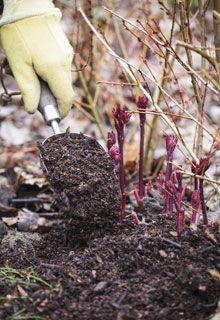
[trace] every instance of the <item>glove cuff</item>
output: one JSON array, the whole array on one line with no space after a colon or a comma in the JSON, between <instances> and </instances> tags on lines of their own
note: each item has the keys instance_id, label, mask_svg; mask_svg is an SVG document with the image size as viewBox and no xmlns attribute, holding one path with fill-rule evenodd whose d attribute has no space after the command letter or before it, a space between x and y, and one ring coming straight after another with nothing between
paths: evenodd
<instances>
[{"instance_id":1,"label":"glove cuff","mask_svg":"<svg viewBox=\"0 0 220 320\"><path fill-rule=\"evenodd\" d=\"M53 5L52 0L4 0L4 8L3 13L0 19L0 26L33 16L51 13L57 13L61 14L60 10Z\"/></svg>"}]
</instances>

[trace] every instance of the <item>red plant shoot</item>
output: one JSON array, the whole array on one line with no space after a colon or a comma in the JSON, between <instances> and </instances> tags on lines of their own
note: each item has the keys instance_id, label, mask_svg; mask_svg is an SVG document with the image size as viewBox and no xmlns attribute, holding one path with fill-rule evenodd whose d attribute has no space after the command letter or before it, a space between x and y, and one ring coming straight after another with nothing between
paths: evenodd
<instances>
[{"instance_id":1,"label":"red plant shoot","mask_svg":"<svg viewBox=\"0 0 220 320\"><path fill-rule=\"evenodd\" d=\"M172 165L173 157L173 153L178 141L178 137L174 135L170 135L166 137L166 145L167 155L166 159L167 163L166 169L165 180L165 189L167 184L170 180L172 172ZM167 208L169 201L169 194L166 189L165 192L165 197L164 206L164 210L165 214L167 212ZM169 207L171 208L171 203ZM172 208L171 211L172 213Z\"/></svg>"},{"instance_id":2,"label":"red plant shoot","mask_svg":"<svg viewBox=\"0 0 220 320\"><path fill-rule=\"evenodd\" d=\"M200 196L200 200L203 216L203 223L206 225L208 225L208 219L206 205L204 197L204 181L203 179L199 179L199 186ZM209 159L207 158L201 158L198 164L193 163L194 167L193 170L195 174L203 176L208 169L210 165ZM198 186L198 181L197 183L197 188Z\"/></svg>"},{"instance_id":3,"label":"red plant shoot","mask_svg":"<svg viewBox=\"0 0 220 320\"><path fill-rule=\"evenodd\" d=\"M192 218L191 222L197 225L199 220L200 210L200 205L201 207L200 200L200 193L198 189L193 192L191 202L192 200Z\"/></svg>"},{"instance_id":4,"label":"red plant shoot","mask_svg":"<svg viewBox=\"0 0 220 320\"><path fill-rule=\"evenodd\" d=\"M144 192L144 196L148 196L150 192L150 191L153 187L152 180L149 180L145 187Z\"/></svg>"},{"instance_id":5,"label":"red plant shoot","mask_svg":"<svg viewBox=\"0 0 220 320\"><path fill-rule=\"evenodd\" d=\"M161 169L158 176L158 185L159 192L162 196L164 193L164 177L163 170Z\"/></svg>"},{"instance_id":6,"label":"red plant shoot","mask_svg":"<svg viewBox=\"0 0 220 320\"><path fill-rule=\"evenodd\" d=\"M134 221L137 227L138 226L141 224L145 224L146 222L146 220L143 216L141 220L141 222L139 219L135 211L132 211L131 215L134 220Z\"/></svg>"},{"instance_id":7,"label":"red plant shoot","mask_svg":"<svg viewBox=\"0 0 220 320\"><path fill-rule=\"evenodd\" d=\"M115 145L116 141L116 138L114 132L112 131L113 132L108 132L107 137L107 144L108 152L114 163L114 167L115 171L117 171L120 161L120 155L119 148Z\"/></svg>"},{"instance_id":8,"label":"red plant shoot","mask_svg":"<svg viewBox=\"0 0 220 320\"><path fill-rule=\"evenodd\" d=\"M113 160L115 165L115 169L116 171L120 162L121 158L120 154L119 149L116 145L114 145L110 148L109 153L110 156Z\"/></svg>"},{"instance_id":9,"label":"red plant shoot","mask_svg":"<svg viewBox=\"0 0 220 320\"><path fill-rule=\"evenodd\" d=\"M176 210L176 224L179 238L182 233L184 224L185 217L184 216L184 210L183 201L185 196L185 192L187 187L187 185L184 186L181 193L178 191L174 183L171 180L167 182L167 188L169 192L173 195L174 202Z\"/></svg>"},{"instance_id":10,"label":"red plant shoot","mask_svg":"<svg viewBox=\"0 0 220 320\"><path fill-rule=\"evenodd\" d=\"M115 145L116 141L115 133L112 131L110 132L108 132L107 137L107 147L108 151L110 150L113 145Z\"/></svg>"},{"instance_id":11,"label":"red plant shoot","mask_svg":"<svg viewBox=\"0 0 220 320\"><path fill-rule=\"evenodd\" d=\"M141 200L139 195L134 185L132 183L132 189L133 187L134 194L137 204L139 204Z\"/></svg>"},{"instance_id":12,"label":"red plant shoot","mask_svg":"<svg viewBox=\"0 0 220 320\"><path fill-rule=\"evenodd\" d=\"M139 113L140 125L140 144L139 163L139 193L140 199L142 199L144 195L144 191L143 172L144 154L144 147L145 129L146 113ZM137 107L140 109L146 110L148 102L148 98L144 96L140 97L139 97L137 104Z\"/></svg>"},{"instance_id":13,"label":"red plant shoot","mask_svg":"<svg viewBox=\"0 0 220 320\"><path fill-rule=\"evenodd\" d=\"M119 223L123 222L122 221L122 214L124 213L125 209L126 200L125 189L125 185L124 164L123 156L124 136L124 126L129 122L131 115L130 113L126 112L125 108L121 108L120 104L118 104L116 108L113 108L113 113L115 126L117 133L118 142L120 155L119 178L120 182L120 187L122 195L122 201L121 212L119 220Z\"/></svg>"},{"instance_id":14,"label":"red plant shoot","mask_svg":"<svg viewBox=\"0 0 220 320\"><path fill-rule=\"evenodd\" d=\"M170 179L172 171L172 165L173 157L173 153L178 141L178 137L174 135L170 135L166 137L166 143L167 156L166 158L167 162L166 173L165 180L167 183Z\"/></svg>"},{"instance_id":15,"label":"red plant shoot","mask_svg":"<svg viewBox=\"0 0 220 320\"><path fill-rule=\"evenodd\" d=\"M183 188L182 181L182 174L181 169L182 171L182 166L180 166L182 165L178 166L176 171L176 175L178 186L178 191L181 192L182 192Z\"/></svg>"}]
</instances>

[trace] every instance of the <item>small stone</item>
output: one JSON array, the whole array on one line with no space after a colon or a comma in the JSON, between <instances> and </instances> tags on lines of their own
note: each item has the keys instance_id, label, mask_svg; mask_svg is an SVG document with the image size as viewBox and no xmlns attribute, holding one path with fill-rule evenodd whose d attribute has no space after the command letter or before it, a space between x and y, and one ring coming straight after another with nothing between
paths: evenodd
<instances>
[{"instance_id":1,"label":"small stone","mask_svg":"<svg viewBox=\"0 0 220 320\"><path fill-rule=\"evenodd\" d=\"M73 257L75 254L75 252L74 251L70 251L69 253L69 257Z\"/></svg>"},{"instance_id":2,"label":"small stone","mask_svg":"<svg viewBox=\"0 0 220 320\"><path fill-rule=\"evenodd\" d=\"M175 231L171 231L169 232L172 236L177 237L178 237L178 233Z\"/></svg>"},{"instance_id":3,"label":"small stone","mask_svg":"<svg viewBox=\"0 0 220 320\"><path fill-rule=\"evenodd\" d=\"M163 250L159 250L159 254L163 257L165 257L163 258L167 257L167 255L165 251Z\"/></svg>"},{"instance_id":4,"label":"small stone","mask_svg":"<svg viewBox=\"0 0 220 320\"><path fill-rule=\"evenodd\" d=\"M195 223L191 223L190 226L191 231L197 231L198 228L196 224Z\"/></svg>"},{"instance_id":5,"label":"small stone","mask_svg":"<svg viewBox=\"0 0 220 320\"><path fill-rule=\"evenodd\" d=\"M92 270L92 276L95 280L96 276L96 270Z\"/></svg>"},{"instance_id":6,"label":"small stone","mask_svg":"<svg viewBox=\"0 0 220 320\"><path fill-rule=\"evenodd\" d=\"M108 283L106 281L102 281L98 283L94 289L94 292L102 292L106 287Z\"/></svg>"}]
</instances>

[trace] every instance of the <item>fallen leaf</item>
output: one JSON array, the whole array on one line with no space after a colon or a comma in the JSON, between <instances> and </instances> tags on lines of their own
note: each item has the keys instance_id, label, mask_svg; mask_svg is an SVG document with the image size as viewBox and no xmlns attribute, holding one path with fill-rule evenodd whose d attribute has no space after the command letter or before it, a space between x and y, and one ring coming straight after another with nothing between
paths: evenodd
<instances>
[{"instance_id":1,"label":"fallen leaf","mask_svg":"<svg viewBox=\"0 0 220 320\"><path fill-rule=\"evenodd\" d=\"M220 279L220 272L216 271L218 270L212 269L208 269L207 271L213 276L218 277L216 278Z\"/></svg>"},{"instance_id":2,"label":"fallen leaf","mask_svg":"<svg viewBox=\"0 0 220 320\"><path fill-rule=\"evenodd\" d=\"M100 258L97 254L96 257L96 261L101 264L104 262L102 261L101 256Z\"/></svg>"},{"instance_id":3,"label":"fallen leaf","mask_svg":"<svg viewBox=\"0 0 220 320\"><path fill-rule=\"evenodd\" d=\"M11 217L7 218L3 217L2 219L4 223L8 225L9 226L15 225L17 223L18 219L18 217Z\"/></svg>"},{"instance_id":4,"label":"fallen leaf","mask_svg":"<svg viewBox=\"0 0 220 320\"><path fill-rule=\"evenodd\" d=\"M217 245L218 245L218 242L215 237L213 233L210 233L212 232L208 229L206 229L204 233L205 237L212 242Z\"/></svg>"}]
</instances>

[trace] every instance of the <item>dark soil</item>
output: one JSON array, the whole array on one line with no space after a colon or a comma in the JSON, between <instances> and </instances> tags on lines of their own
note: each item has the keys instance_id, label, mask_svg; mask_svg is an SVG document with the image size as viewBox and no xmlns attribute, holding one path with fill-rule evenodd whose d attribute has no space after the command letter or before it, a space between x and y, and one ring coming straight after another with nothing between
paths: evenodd
<instances>
[{"instance_id":1,"label":"dark soil","mask_svg":"<svg viewBox=\"0 0 220 320\"><path fill-rule=\"evenodd\" d=\"M0 319L36 319L65 320L72 319L99 320L173 319L192 320L209 319L215 312L220 296L220 233L218 228L200 226L194 231L187 223L180 239L175 234L175 217L163 215L162 199L154 192L144 201L145 208L143 212L147 222L136 227L128 209L121 225L117 224L120 209L120 195L118 183L113 170L113 165L108 156L95 140L80 135L73 139L66 134L55 141L51 140L40 150L48 170L47 176L54 190L56 202L55 206L61 214L61 221L57 220L52 230L32 239L27 233L23 233L26 240L23 242L20 233L16 244L8 245L4 233L1 247L0 264ZM10 237L16 236L17 231L9 228ZM28 274L38 277L37 279L30 278Z\"/></svg>"},{"instance_id":2,"label":"dark soil","mask_svg":"<svg viewBox=\"0 0 220 320\"><path fill-rule=\"evenodd\" d=\"M63 220L68 221L66 228L67 240L72 241L77 237L77 242L81 241L85 242L89 238L94 237L93 233L104 233L112 229L118 220L121 204L121 199L118 179L114 171L114 165L110 157L96 140L81 134L71 134L67 132L65 134L53 136L47 140L41 148L41 153L42 159L47 169L46 175L55 193L56 207L63 216ZM81 234L83 239L78 239Z\"/></svg>"},{"instance_id":3,"label":"dark soil","mask_svg":"<svg viewBox=\"0 0 220 320\"><path fill-rule=\"evenodd\" d=\"M61 240L59 229L44 236L41 242L33 244L33 248L25 250L20 246L1 256L0 265L20 270L20 274L16 275L17 283L1 277L0 286L0 296L18 295L18 284L27 294L26 298L13 300L8 299L1 301L0 312L0 319L12 319L12 315L23 308L26 310L21 314L31 317L27 319L35 319L34 316L40 316L46 319L135 319L206 319L215 311L220 295L220 281L219 277L220 263L219 233L215 230L200 227L195 233L187 227L180 241L169 233L174 229L174 219L167 217L161 217L159 222L147 227L149 237L144 236L144 230L135 228L129 217L125 219L122 225L115 225L112 234L89 241L86 246L65 247ZM27 280L26 272L31 272L30 266L33 266L34 272L37 276L51 284L52 289L37 281L36 286L26 285L18 282Z\"/></svg>"}]
</instances>

